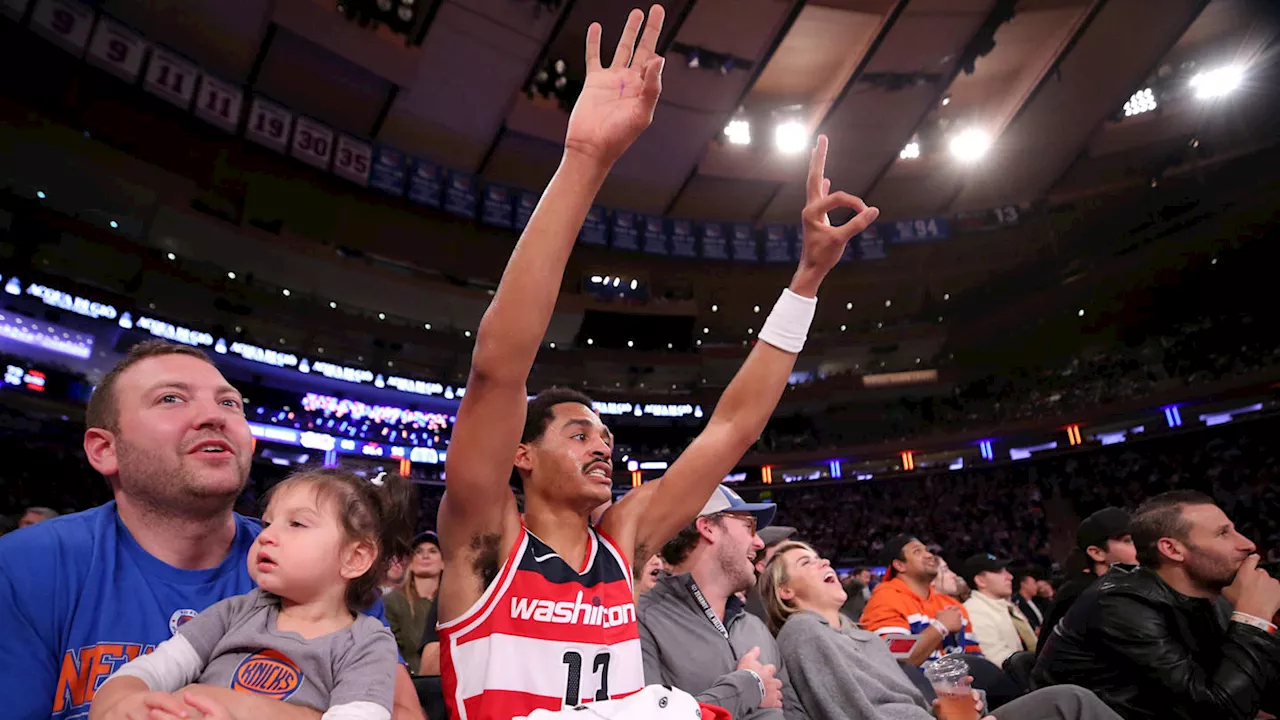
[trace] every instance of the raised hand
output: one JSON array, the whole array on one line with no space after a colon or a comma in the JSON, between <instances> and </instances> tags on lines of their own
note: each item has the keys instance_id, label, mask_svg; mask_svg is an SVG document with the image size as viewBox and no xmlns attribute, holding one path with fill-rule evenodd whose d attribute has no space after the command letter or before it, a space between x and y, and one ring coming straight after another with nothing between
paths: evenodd
<instances>
[{"instance_id":1,"label":"raised hand","mask_svg":"<svg viewBox=\"0 0 1280 720\"><path fill-rule=\"evenodd\" d=\"M602 66L600 51L602 30L599 23L592 23L587 32L586 51L587 73L582 91L570 116L565 144L566 152L577 153L610 167L651 122L661 88L662 58L656 55L656 46L665 16L664 8L655 4L650 8L647 21L640 8L631 11L609 66Z\"/></svg>"},{"instance_id":2,"label":"raised hand","mask_svg":"<svg viewBox=\"0 0 1280 720\"><path fill-rule=\"evenodd\" d=\"M847 243L853 236L866 229L879 215L878 208L867 206L862 199L842 191L830 192L830 180L825 177L825 166L828 144L826 135L819 135L811 155L806 187L806 205L802 212L802 248L797 279L802 276L819 281L839 262ZM828 215L830 211L840 207L852 208L857 214L842 226L832 226Z\"/></svg>"}]
</instances>

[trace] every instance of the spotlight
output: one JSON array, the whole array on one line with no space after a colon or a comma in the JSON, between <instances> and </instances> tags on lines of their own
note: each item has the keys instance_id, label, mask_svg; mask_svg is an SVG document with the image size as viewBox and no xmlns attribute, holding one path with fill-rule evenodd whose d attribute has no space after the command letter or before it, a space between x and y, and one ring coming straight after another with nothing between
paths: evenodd
<instances>
[{"instance_id":1,"label":"spotlight","mask_svg":"<svg viewBox=\"0 0 1280 720\"><path fill-rule=\"evenodd\" d=\"M237 277L235 273L231 271L230 270L227 274L228 279L232 279L233 281Z\"/></svg>"},{"instance_id":2,"label":"spotlight","mask_svg":"<svg viewBox=\"0 0 1280 720\"><path fill-rule=\"evenodd\" d=\"M631 339L627 341L627 346L628 348L632 348L634 347L634 343Z\"/></svg>"},{"instance_id":3,"label":"spotlight","mask_svg":"<svg viewBox=\"0 0 1280 720\"><path fill-rule=\"evenodd\" d=\"M751 142L750 125L748 121L744 120L732 120L725 128L724 133L727 137L729 142L736 145L749 145Z\"/></svg>"},{"instance_id":4,"label":"spotlight","mask_svg":"<svg viewBox=\"0 0 1280 720\"><path fill-rule=\"evenodd\" d=\"M292 294L288 288L282 290L282 292L283 296L288 297ZM171 258L172 260L172 255Z\"/></svg>"},{"instance_id":5,"label":"spotlight","mask_svg":"<svg viewBox=\"0 0 1280 720\"><path fill-rule=\"evenodd\" d=\"M385 313L378 313L378 319L381 320L385 320Z\"/></svg>"},{"instance_id":6,"label":"spotlight","mask_svg":"<svg viewBox=\"0 0 1280 720\"><path fill-rule=\"evenodd\" d=\"M1125 118L1155 110L1158 106L1152 88L1145 88L1133 94L1123 107Z\"/></svg>"},{"instance_id":7,"label":"spotlight","mask_svg":"<svg viewBox=\"0 0 1280 720\"><path fill-rule=\"evenodd\" d=\"M466 330L465 332L464 330L464 336L469 339L472 335L472 334L470 330Z\"/></svg>"},{"instance_id":8,"label":"spotlight","mask_svg":"<svg viewBox=\"0 0 1280 720\"><path fill-rule=\"evenodd\" d=\"M943 97L941 103L944 107L950 104L952 98L948 95Z\"/></svg>"},{"instance_id":9,"label":"spotlight","mask_svg":"<svg viewBox=\"0 0 1280 720\"><path fill-rule=\"evenodd\" d=\"M711 306L711 310L713 313L718 311L718 305L714 304Z\"/></svg>"},{"instance_id":10,"label":"spotlight","mask_svg":"<svg viewBox=\"0 0 1280 720\"><path fill-rule=\"evenodd\" d=\"M176 260L176 257L174 253L167 253L166 257L167 257L168 260L172 261Z\"/></svg>"},{"instance_id":11,"label":"spotlight","mask_svg":"<svg viewBox=\"0 0 1280 720\"><path fill-rule=\"evenodd\" d=\"M1197 97L1203 99L1209 99L1225 95L1238 88L1243 79L1243 70L1238 66L1227 66L1196 74L1190 81L1190 85L1195 91Z\"/></svg>"},{"instance_id":12,"label":"spotlight","mask_svg":"<svg viewBox=\"0 0 1280 720\"><path fill-rule=\"evenodd\" d=\"M45 192L41 190L42 191L37 191L36 195L38 199L46 199L47 196Z\"/></svg>"},{"instance_id":13,"label":"spotlight","mask_svg":"<svg viewBox=\"0 0 1280 720\"><path fill-rule=\"evenodd\" d=\"M901 151L899 155L900 159L917 159L920 155L920 150L918 142L909 142Z\"/></svg>"},{"instance_id":14,"label":"spotlight","mask_svg":"<svg viewBox=\"0 0 1280 720\"><path fill-rule=\"evenodd\" d=\"M634 279L630 281L630 289L634 291L638 288L638 281Z\"/></svg>"},{"instance_id":15,"label":"spotlight","mask_svg":"<svg viewBox=\"0 0 1280 720\"><path fill-rule=\"evenodd\" d=\"M432 325L429 323L424 323L424 329L428 331L432 329Z\"/></svg>"},{"instance_id":16,"label":"spotlight","mask_svg":"<svg viewBox=\"0 0 1280 720\"><path fill-rule=\"evenodd\" d=\"M785 153L796 153L805 149L809 145L808 133L804 124L794 120L781 123L775 128L775 144L778 150Z\"/></svg>"},{"instance_id":17,"label":"spotlight","mask_svg":"<svg viewBox=\"0 0 1280 720\"><path fill-rule=\"evenodd\" d=\"M954 157L962 161L969 162L975 161L985 155L991 144L991 138L986 132L975 128L970 128L959 133L950 141L950 150Z\"/></svg>"},{"instance_id":18,"label":"spotlight","mask_svg":"<svg viewBox=\"0 0 1280 720\"><path fill-rule=\"evenodd\" d=\"M109 226L113 229L118 229L119 225L117 221L113 220L109 221Z\"/></svg>"},{"instance_id":19,"label":"spotlight","mask_svg":"<svg viewBox=\"0 0 1280 720\"><path fill-rule=\"evenodd\" d=\"M600 284L602 281L602 277L598 275L593 275L590 279L591 283Z\"/></svg>"},{"instance_id":20,"label":"spotlight","mask_svg":"<svg viewBox=\"0 0 1280 720\"><path fill-rule=\"evenodd\" d=\"M333 301L329 301L329 306L332 310L337 308L337 303Z\"/></svg>"},{"instance_id":21,"label":"spotlight","mask_svg":"<svg viewBox=\"0 0 1280 720\"><path fill-rule=\"evenodd\" d=\"M1084 309L1079 309L1077 315L1078 313L1078 317L1083 317L1085 313Z\"/></svg>"}]
</instances>

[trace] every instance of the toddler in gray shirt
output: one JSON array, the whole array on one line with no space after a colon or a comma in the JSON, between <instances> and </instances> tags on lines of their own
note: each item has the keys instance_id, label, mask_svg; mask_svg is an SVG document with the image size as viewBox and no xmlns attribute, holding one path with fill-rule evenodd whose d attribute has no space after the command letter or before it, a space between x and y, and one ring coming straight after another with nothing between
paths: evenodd
<instances>
[{"instance_id":1,"label":"toddler in gray shirt","mask_svg":"<svg viewBox=\"0 0 1280 720\"><path fill-rule=\"evenodd\" d=\"M406 555L411 524L409 481L381 475L370 481L340 469L298 472L272 489L263 518L264 528L248 554L249 572L259 587L249 593L220 601L179 627L172 638L117 670L96 693L90 712L90 720L111 720L146 716L155 709L180 717L194 709L206 715L227 715L239 692L322 711L324 720L389 720L392 711L398 650L392 633L378 620L357 611L370 604L391 557ZM180 700L173 695L196 683Z\"/></svg>"}]
</instances>

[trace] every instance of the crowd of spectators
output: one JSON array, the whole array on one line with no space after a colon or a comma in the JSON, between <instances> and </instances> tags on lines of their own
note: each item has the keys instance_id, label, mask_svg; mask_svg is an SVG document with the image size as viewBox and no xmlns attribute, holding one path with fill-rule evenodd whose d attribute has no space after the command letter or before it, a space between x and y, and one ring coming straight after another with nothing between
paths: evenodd
<instances>
[{"instance_id":1,"label":"crowd of spectators","mask_svg":"<svg viewBox=\"0 0 1280 720\"><path fill-rule=\"evenodd\" d=\"M1280 420L1267 418L1151 439L963 471L943 471L892 479L818 486L780 486L768 491L779 506L779 523L795 527L826 557L854 564L877 560L887 540L902 533L915 535L946 558L960 559L979 551L1053 571L1079 519L1105 506L1136 507L1143 499L1173 489L1194 489L1210 494L1237 524L1241 533L1255 541L1266 560L1280 563L1280 491L1274 481L1280 471L1280 443L1274 439Z\"/></svg>"}]
</instances>

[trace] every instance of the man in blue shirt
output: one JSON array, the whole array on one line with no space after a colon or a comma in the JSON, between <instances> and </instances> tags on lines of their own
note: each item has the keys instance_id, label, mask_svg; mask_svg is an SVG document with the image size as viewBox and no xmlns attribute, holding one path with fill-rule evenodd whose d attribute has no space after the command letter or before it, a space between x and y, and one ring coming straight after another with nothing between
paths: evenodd
<instances>
[{"instance_id":1,"label":"man in blue shirt","mask_svg":"<svg viewBox=\"0 0 1280 720\"><path fill-rule=\"evenodd\" d=\"M242 405L243 399L202 352L185 346L150 340L135 347L99 384L87 407L84 449L91 465L109 481L115 500L92 510L56 518L0 538L0 692L4 717L68 720L86 717L95 692L115 669L172 636L176 628L216 601L253 590L245 558L261 527L254 521L231 510L247 479L254 446ZM318 718L316 711L224 688L200 687L199 692L225 706L235 718ZM395 720L422 719L410 678L403 667L397 670ZM382 619L380 602L369 613Z\"/></svg>"}]
</instances>

